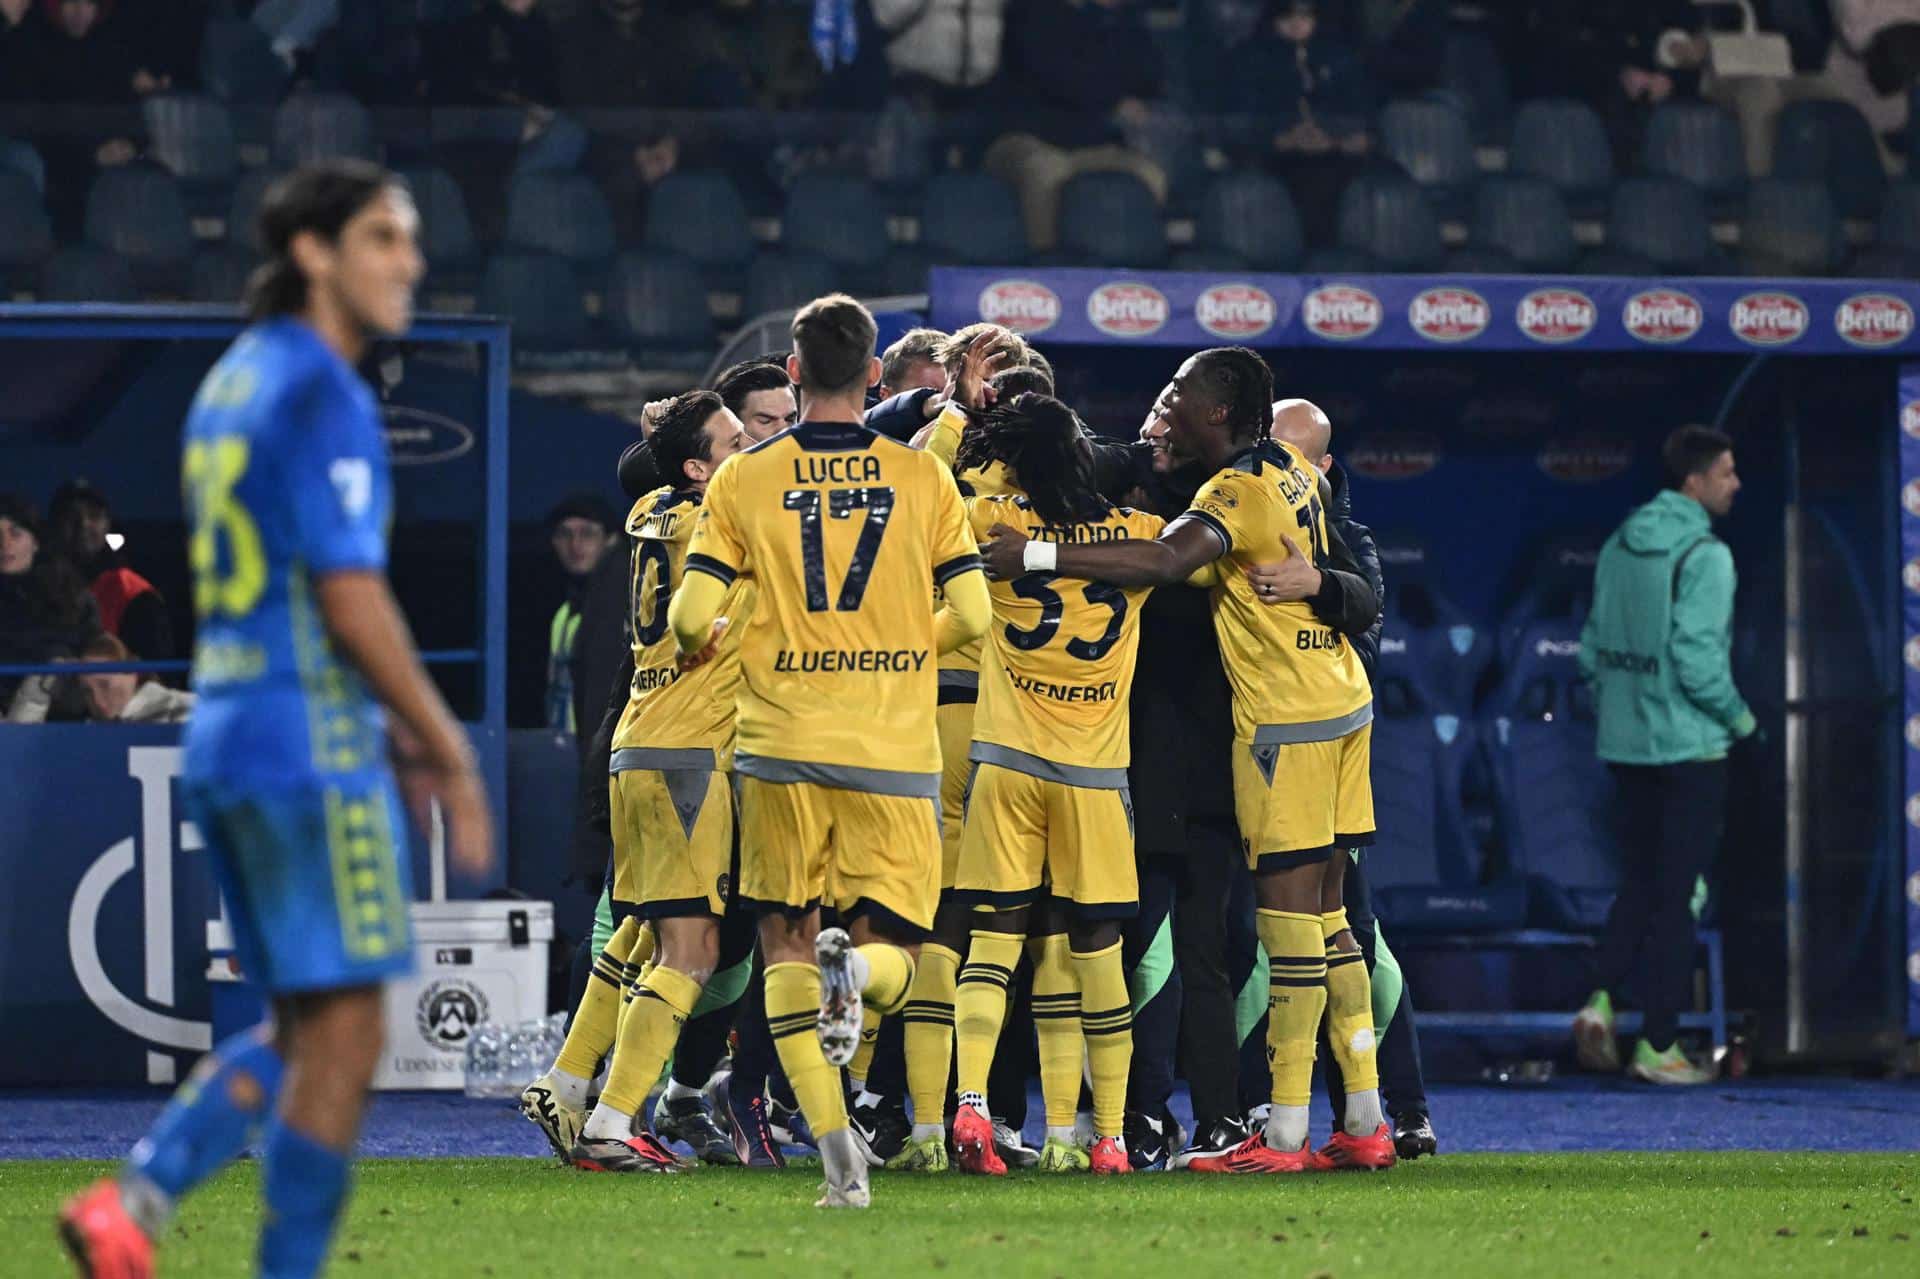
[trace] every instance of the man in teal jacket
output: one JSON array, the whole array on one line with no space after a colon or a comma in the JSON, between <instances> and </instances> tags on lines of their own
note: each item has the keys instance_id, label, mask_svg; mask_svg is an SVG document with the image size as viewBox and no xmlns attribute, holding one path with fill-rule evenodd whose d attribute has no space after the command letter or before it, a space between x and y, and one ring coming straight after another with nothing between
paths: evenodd
<instances>
[{"instance_id":1,"label":"man in teal jacket","mask_svg":"<svg viewBox=\"0 0 1920 1279\"><path fill-rule=\"evenodd\" d=\"M1711 520L1726 515L1740 486L1729 436L1710 428L1686 425L1671 433L1662 450L1670 487L1632 513L1605 543L1597 565L1592 609L1582 633L1580 665L1595 694L1598 721L1597 752L1615 775L1621 832L1622 884L1593 961L1594 993L1573 1025L1582 1063L1593 1069L1620 1069L1609 991L1641 963L1644 1028L1627 1073L1652 1083L1706 1083L1712 1074L1693 1065L1677 1047L1677 1017L1689 994L1694 924L1690 903L1695 883L1717 850L1723 827L1729 745L1754 733L1756 720L1735 685L1729 661L1736 576L1731 551L1711 531Z\"/></svg>"}]
</instances>

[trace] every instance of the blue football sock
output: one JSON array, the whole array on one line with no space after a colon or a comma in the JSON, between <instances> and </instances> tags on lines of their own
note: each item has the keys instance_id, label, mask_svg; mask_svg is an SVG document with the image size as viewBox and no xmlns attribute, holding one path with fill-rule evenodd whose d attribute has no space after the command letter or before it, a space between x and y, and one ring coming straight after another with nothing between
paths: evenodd
<instances>
[{"instance_id":1,"label":"blue football sock","mask_svg":"<svg viewBox=\"0 0 1920 1279\"><path fill-rule=\"evenodd\" d=\"M156 1234L171 1213L173 1202L239 1155L258 1126L274 1111L284 1066L272 1044L270 1029L264 1026L227 1038L200 1062L129 1157L121 1179L129 1186L128 1203L147 1233Z\"/></svg>"},{"instance_id":2,"label":"blue football sock","mask_svg":"<svg viewBox=\"0 0 1920 1279\"><path fill-rule=\"evenodd\" d=\"M332 1150L276 1118L269 1128L264 1157L263 1192L266 1209L260 1244L260 1279L311 1279L322 1271L331 1237L348 1192L350 1156Z\"/></svg>"}]
</instances>

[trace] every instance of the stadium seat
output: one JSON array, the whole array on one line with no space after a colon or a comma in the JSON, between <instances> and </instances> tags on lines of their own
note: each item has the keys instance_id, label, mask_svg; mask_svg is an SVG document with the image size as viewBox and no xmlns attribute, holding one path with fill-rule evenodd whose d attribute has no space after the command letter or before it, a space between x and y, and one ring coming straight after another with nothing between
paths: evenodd
<instances>
[{"instance_id":1,"label":"stadium seat","mask_svg":"<svg viewBox=\"0 0 1920 1279\"><path fill-rule=\"evenodd\" d=\"M723 172L672 173L655 185L648 197L644 242L647 248L683 254L697 264L710 287L739 288L755 248L744 200L731 178Z\"/></svg>"},{"instance_id":2,"label":"stadium seat","mask_svg":"<svg viewBox=\"0 0 1920 1279\"><path fill-rule=\"evenodd\" d=\"M1417 686L1424 701L1437 711L1465 714L1474 704L1478 687L1495 657L1494 629L1468 614L1447 595L1423 539L1408 533L1381 531L1375 535L1387 588L1383 617L1382 660Z\"/></svg>"},{"instance_id":3,"label":"stadium seat","mask_svg":"<svg viewBox=\"0 0 1920 1279\"><path fill-rule=\"evenodd\" d=\"M59 250L44 264L39 299L48 302L91 302L132 303L140 298L132 270L124 258L108 250L89 246L75 246Z\"/></svg>"},{"instance_id":4,"label":"stadium seat","mask_svg":"<svg viewBox=\"0 0 1920 1279\"><path fill-rule=\"evenodd\" d=\"M1439 266L1443 255L1439 224L1426 194L1418 184L1402 176L1382 173L1364 175L1353 180L1342 193L1338 211L1338 236L1341 247L1365 251L1382 271L1397 272L1429 270Z\"/></svg>"},{"instance_id":5,"label":"stadium seat","mask_svg":"<svg viewBox=\"0 0 1920 1279\"><path fill-rule=\"evenodd\" d=\"M1504 250L1526 271L1563 272L1571 266L1577 251L1569 215L1558 190L1542 178L1500 176L1484 179L1475 190L1470 238L1476 247Z\"/></svg>"},{"instance_id":6,"label":"stadium seat","mask_svg":"<svg viewBox=\"0 0 1920 1279\"><path fill-rule=\"evenodd\" d=\"M875 190L864 178L814 171L800 175L790 188L782 216L782 244L789 252L819 256L837 267L840 287L863 288L875 285L890 247L885 212Z\"/></svg>"},{"instance_id":7,"label":"stadium seat","mask_svg":"<svg viewBox=\"0 0 1920 1279\"><path fill-rule=\"evenodd\" d=\"M1840 217L1851 219L1872 219L1878 214L1887 189L1887 176L1870 126L1853 104L1840 101L1810 100L1791 103L1783 109L1777 121L1772 177L1820 182L1827 187Z\"/></svg>"},{"instance_id":8,"label":"stadium seat","mask_svg":"<svg viewBox=\"0 0 1920 1279\"><path fill-rule=\"evenodd\" d=\"M563 172L533 172L515 176L509 190L505 240L511 248L534 252L554 254L576 264L600 264L611 258L616 248L611 208L595 183L586 174Z\"/></svg>"},{"instance_id":9,"label":"stadium seat","mask_svg":"<svg viewBox=\"0 0 1920 1279\"><path fill-rule=\"evenodd\" d=\"M1523 274L1523 269L1512 255L1500 249L1480 246L1467 246L1447 252L1444 265L1448 272L1479 275Z\"/></svg>"},{"instance_id":10,"label":"stadium seat","mask_svg":"<svg viewBox=\"0 0 1920 1279\"><path fill-rule=\"evenodd\" d=\"M1741 236L1741 261L1748 275L1828 275L1839 265L1844 248L1844 230L1826 187L1817 181L1770 178L1756 182L1751 189Z\"/></svg>"},{"instance_id":11,"label":"stadium seat","mask_svg":"<svg viewBox=\"0 0 1920 1279\"><path fill-rule=\"evenodd\" d=\"M0 137L0 172L11 172L20 174L30 179L38 192L44 193L46 185L46 174L44 161L35 147L22 140Z\"/></svg>"},{"instance_id":12,"label":"stadium seat","mask_svg":"<svg viewBox=\"0 0 1920 1279\"><path fill-rule=\"evenodd\" d=\"M928 291L929 271L936 262L936 258L921 245L899 245L890 250L882 268L879 286L881 293L891 296L923 294Z\"/></svg>"},{"instance_id":13,"label":"stadium seat","mask_svg":"<svg viewBox=\"0 0 1920 1279\"><path fill-rule=\"evenodd\" d=\"M442 168L418 168L401 171L410 188L421 218L421 249L426 258L430 278L444 284L474 266L478 248L464 195L455 179Z\"/></svg>"},{"instance_id":14,"label":"stadium seat","mask_svg":"<svg viewBox=\"0 0 1920 1279\"><path fill-rule=\"evenodd\" d=\"M1708 102L1669 100L1656 107L1649 122L1643 150L1643 164L1647 174L1682 179L1701 189L1715 213L1733 216L1744 196L1748 179L1739 122L1728 109Z\"/></svg>"},{"instance_id":15,"label":"stadium seat","mask_svg":"<svg viewBox=\"0 0 1920 1279\"><path fill-rule=\"evenodd\" d=\"M1559 189L1576 217L1598 216L1605 208L1607 194L1614 180L1612 154L1603 123L1591 107L1574 99L1554 98L1524 102L1514 117L1509 157L1509 173L1546 179Z\"/></svg>"},{"instance_id":16,"label":"stadium seat","mask_svg":"<svg viewBox=\"0 0 1920 1279\"><path fill-rule=\"evenodd\" d=\"M1477 174L1470 126L1464 110L1452 102L1437 97L1389 101L1379 114L1378 131L1382 152L1422 186L1436 210L1446 217L1457 212Z\"/></svg>"},{"instance_id":17,"label":"stadium seat","mask_svg":"<svg viewBox=\"0 0 1920 1279\"><path fill-rule=\"evenodd\" d=\"M228 103L256 105L276 103L284 93L291 77L288 66L274 53L263 30L244 19L217 18L207 24L201 44L200 78L207 91Z\"/></svg>"},{"instance_id":18,"label":"stadium seat","mask_svg":"<svg viewBox=\"0 0 1920 1279\"><path fill-rule=\"evenodd\" d=\"M920 218L919 242L934 263L974 265L1019 265L1027 261L1030 248L1015 196L1005 184L984 173L947 172L935 176L926 184Z\"/></svg>"},{"instance_id":19,"label":"stadium seat","mask_svg":"<svg viewBox=\"0 0 1920 1279\"><path fill-rule=\"evenodd\" d=\"M1061 193L1059 235L1062 252L1087 264L1123 268L1148 268L1160 266L1167 258L1168 244L1159 206L1146 186L1130 174L1114 172L1083 173L1068 181Z\"/></svg>"},{"instance_id":20,"label":"stadium seat","mask_svg":"<svg viewBox=\"0 0 1920 1279\"><path fill-rule=\"evenodd\" d=\"M1650 260L1635 254L1605 250L1598 250L1581 256L1576 265L1575 273L1587 275L1633 277L1654 275L1659 273L1659 268Z\"/></svg>"},{"instance_id":21,"label":"stadium seat","mask_svg":"<svg viewBox=\"0 0 1920 1279\"><path fill-rule=\"evenodd\" d=\"M770 252L763 252L755 258L748 270L742 308L742 318L750 318L764 313L791 310L836 288L837 273L832 263L818 256Z\"/></svg>"},{"instance_id":22,"label":"stadium seat","mask_svg":"<svg viewBox=\"0 0 1920 1279\"><path fill-rule=\"evenodd\" d=\"M702 368L710 357L713 332L700 266L690 257L663 250L622 253L614 262L605 293L605 311L615 335L627 343L640 363L654 367Z\"/></svg>"},{"instance_id":23,"label":"stadium seat","mask_svg":"<svg viewBox=\"0 0 1920 1279\"><path fill-rule=\"evenodd\" d=\"M1297 265L1304 251L1304 240L1299 218L1287 186L1274 176L1252 172L1221 175L1208 185L1199 202L1195 247L1205 250L1226 250L1257 270L1290 271Z\"/></svg>"},{"instance_id":24,"label":"stadium seat","mask_svg":"<svg viewBox=\"0 0 1920 1279\"><path fill-rule=\"evenodd\" d=\"M144 164L132 164L100 171L88 192L84 219L87 242L112 251L129 263L142 290L164 292L184 289L193 240L189 216L178 182L162 168Z\"/></svg>"},{"instance_id":25,"label":"stadium seat","mask_svg":"<svg viewBox=\"0 0 1920 1279\"><path fill-rule=\"evenodd\" d=\"M274 172L256 170L245 173L234 186L227 213L226 238L230 244L250 249L254 248L255 222L267 189L281 174Z\"/></svg>"},{"instance_id":26,"label":"stadium seat","mask_svg":"<svg viewBox=\"0 0 1920 1279\"><path fill-rule=\"evenodd\" d=\"M1444 46L1441 86L1464 103L1474 139L1480 143L1498 144L1506 141L1511 124L1512 107L1510 83L1505 66L1491 40L1481 31L1456 29L1449 32Z\"/></svg>"},{"instance_id":27,"label":"stadium seat","mask_svg":"<svg viewBox=\"0 0 1920 1279\"><path fill-rule=\"evenodd\" d=\"M205 94L168 94L153 95L144 101L142 109L148 135L148 154L185 184L206 186L231 182L238 164L232 116L225 104Z\"/></svg>"},{"instance_id":28,"label":"stadium seat","mask_svg":"<svg viewBox=\"0 0 1920 1279\"><path fill-rule=\"evenodd\" d=\"M1882 205L1877 225L1876 246L1907 251L1920 251L1920 182L1902 181L1889 187Z\"/></svg>"},{"instance_id":29,"label":"stadium seat","mask_svg":"<svg viewBox=\"0 0 1920 1279\"><path fill-rule=\"evenodd\" d=\"M1530 880L1532 922L1543 927L1592 932L1602 926L1618 884L1619 859L1611 816L1613 789L1606 767L1595 755L1595 721L1591 695L1578 672L1579 624L1571 619L1542 619L1520 630L1509 649L1505 674L1483 716L1499 814L1510 866Z\"/></svg>"},{"instance_id":30,"label":"stadium seat","mask_svg":"<svg viewBox=\"0 0 1920 1279\"><path fill-rule=\"evenodd\" d=\"M1225 249L1199 247L1176 250L1169 261L1169 268L1178 271L1211 272L1242 272L1251 269L1250 263L1241 255Z\"/></svg>"},{"instance_id":31,"label":"stadium seat","mask_svg":"<svg viewBox=\"0 0 1920 1279\"><path fill-rule=\"evenodd\" d=\"M37 278L39 265L54 251L54 239L49 218L43 206L40 191L28 176L0 168L0 298L18 289L31 288L30 281Z\"/></svg>"},{"instance_id":32,"label":"stadium seat","mask_svg":"<svg viewBox=\"0 0 1920 1279\"><path fill-rule=\"evenodd\" d=\"M1624 180L1613 193L1607 228L1607 250L1644 257L1663 272L1698 273L1706 269L1716 256L1704 196L1700 188L1674 177L1638 177Z\"/></svg>"},{"instance_id":33,"label":"stadium seat","mask_svg":"<svg viewBox=\"0 0 1920 1279\"><path fill-rule=\"evenodd\" d=\"M483 274L478 301L480 312L510 319L515 347L538 351L566 350L590 344L591 335L579 282L569 261L551 254L503 252L490 259Z\"/></svg>"},{"instance_id":34,"label":"stadium seat","mask_svg":"<svg viewBox=\"0 0 1920 1279\"><path fill-rule=\"evenodd\" d=\"M253 261L251 255L233 250L216 247L202 250L192 260L188 298L194 302L228 305L240 304Z\"/></svg>"},{"instance_id":35,"label":"stadium seat","mask_svg":"<svg viewBox=\"0 0 1920 1279\"><path fill-rule=\"evenodd\" d=\"M1920 251L1876 245L1861 249L1847 265L1845 273L1849 277L1865 279L1894 279L1911 280L1920 279Z\"/></svg>"},{"instance_id":36,"label":"stadium seat","mask_svg":"<svg viewBox=\"0 0 1920 1279\"><path fill-rule=\"evenodd\" d=\"M286 100L275 113L273 123L273 163L283 167L295 167L315 160L342 156L374 161L378 157L370 116L357 99L337 93L302 93Z\"/></svg>"},{"instance_id":37,"label":"stadium seat","mask_svg":"<svg viewBox=\"0 0 1920 1279\"><path fill-rule=\"evenodd\" d=\"M1376 262L1365 250L1341 246L1328 246L1310 251L1300 269L1306 273L1326 275L1367 273L1376 269Z\"/></svg>"}]
</instances>

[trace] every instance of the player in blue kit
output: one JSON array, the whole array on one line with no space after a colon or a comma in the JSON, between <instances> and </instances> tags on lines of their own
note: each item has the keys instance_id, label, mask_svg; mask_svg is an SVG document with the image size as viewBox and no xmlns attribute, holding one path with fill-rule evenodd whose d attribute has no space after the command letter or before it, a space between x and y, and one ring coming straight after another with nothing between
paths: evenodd
<instances>
[{"instance_id":1,"label":"player in blue kit","mask_svg":"<svg viewBox=\"0 0 1920 1279\"><path fill-rule=\"evenodd\" d=\"M61 1234L84 1276L136 1279L152 1274L152 1249L181 1195L229 1162L264 1124L259 1275L287 1279L318 1274L348 1189L349 1159L383 1040L380 983L411 968L405 802L418 815L437 798L447 819L451 858L463 871L483 873L493 856L489 812L469 741L424 671L385 575L393 499L376 401L354 370L372 340L405 332L422 270L415 208L402 182L370 164L327 161L282 178L266 194L258 225L266 259L247 284L250 326L206 376L185 425L183 468L197 624L193 684L199 699L186 731L183 789L219 879L243 972L273 997L273 1022L224 1042L202 1061L118 1174L71 1199L60 1215Z\"/></svg>"}]
</instances>

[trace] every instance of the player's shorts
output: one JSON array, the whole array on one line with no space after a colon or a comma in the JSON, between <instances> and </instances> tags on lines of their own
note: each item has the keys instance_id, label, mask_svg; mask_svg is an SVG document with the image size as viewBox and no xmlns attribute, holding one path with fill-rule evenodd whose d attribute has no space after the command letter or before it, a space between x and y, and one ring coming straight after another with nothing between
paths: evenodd
<instances>
[{"instance_id":1,"label":"player's shorts","mask_svg":"<svg viewBox=\"0 0 1920 1279\"><path fill-rule=\"evenodd\" d=\"M246 978L274 995L373 985L414 969L409 910L413 897L405 812L390 772L369 770L337 777L317 778L272 790L230 788L209 780L183 783L185 803L202 836L231 924L236 957Z\"/></svg>"},{"instance_id":2,"label":"player's shorts","mask_svg":"<svg viewBox=\"0 0 1920 1279\"><path fill-rule=\"evenodd\" d=\"M620 752L615 754L616 767L624 755L676 756L683 754L705 755L708 767L674 768L631 767L614 772L609 778L611 826L614 838L614 898L616 915L646 919L724 914L729 892L736 819L728 774L711 767L711 752Z\"/></svg>"},{"instance_id":3,"label":"player's shorts","mask_svg":"<svg viewBox=\"0 0 1920 1279\"><path fill-rule=\"evenodd\" d=\"M1276 725L1268 740L1235 741L1232 755L1236 816L1249 869L1271 871L1328 861L1333 850L1369 846L1374 840L1375 818L1370 775L1371 720L1335 739L1305 742L1276 740L1301 726Z\"/></svg>"},{"instance_id":4,"label":"player's shorts","mask_svg":"<svg viewBox=\"0 0 1920 1279\"><path fill-rule=\"evenodd\" d=\"M969 755L972 739L976 705L970 690L952 688L945 682L949 676L966 676L971 672L943 672L936 723L943 764L940 793L941 813L941 871L940 886L943 891L954 885L963 829L966 794L973 768ZM967 694L967 700L958 700L961 693Z\"/></svg>"},{"instance_id":5,"label":"player's shorts","mask_svg":"<svg viewBox=\"0 0 1920 1279\"><path fill-rule=\"evenodd\" d=\"M913 932L930 928L939 896L940 836L938 801L935 797L872 793L805 781L776 782L740 775L741 898L764 910L804 911L819 904L837 909L846 920L865 914L888 917Z\"/></svg>"},{"instance_id":6,"label":"player's shorts","mask_svg":"<svg viewBox=\"0 0 1920 1279\"><path fill-rule=\"evenodd\" d=\"M970 905L1008 909L1031 904L1047 894L1070 903L1082 919L1128 918L1137 913L1139 895L1130 792L1123 786L1113 788L1081 786L991 763L977 763L969 798L953 899Z\"/></svg>"}]
</instances>

